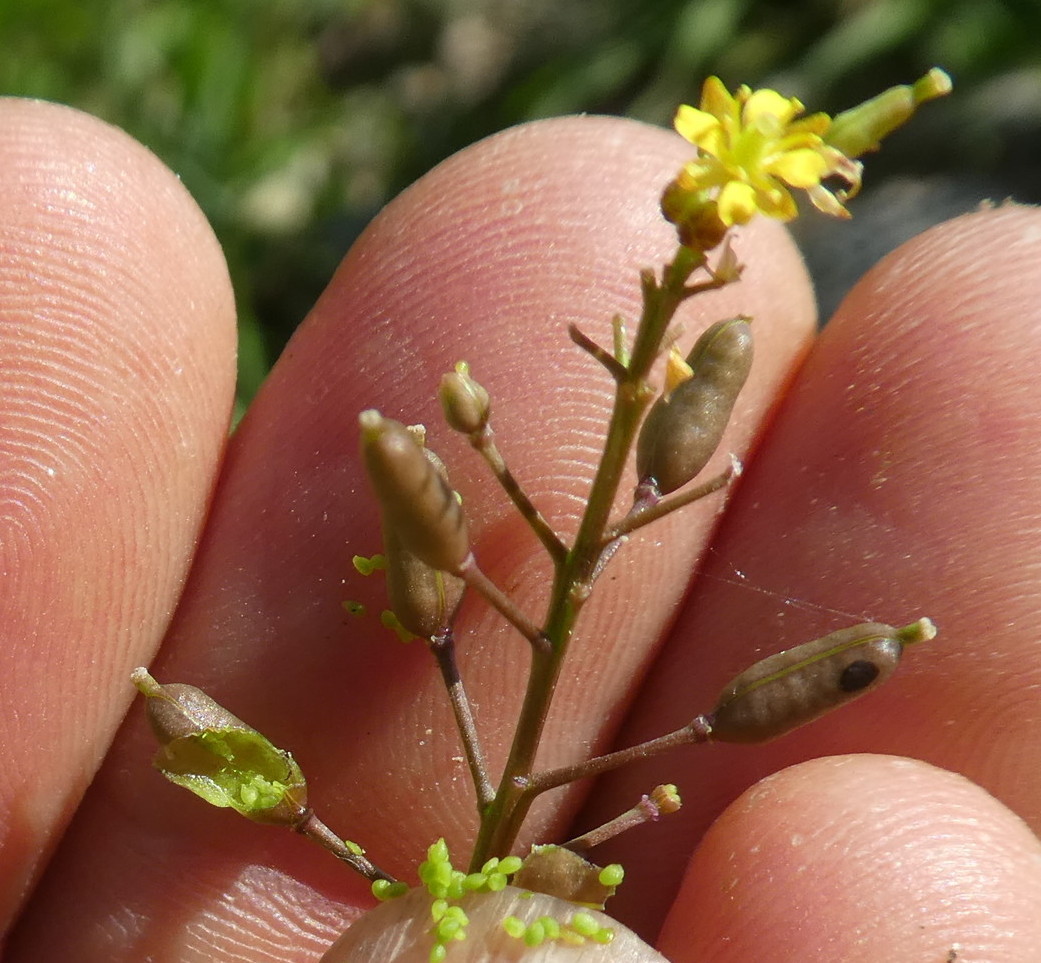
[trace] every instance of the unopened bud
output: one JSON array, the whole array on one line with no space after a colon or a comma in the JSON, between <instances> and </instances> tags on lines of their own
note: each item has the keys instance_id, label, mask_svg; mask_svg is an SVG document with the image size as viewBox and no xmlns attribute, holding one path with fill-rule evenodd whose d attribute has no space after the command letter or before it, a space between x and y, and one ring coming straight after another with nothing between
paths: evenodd
<instances>
[{"instance_id":1,"label":"unopened bud","mask_svg":"<svg viewBox=\"0 0 1041 963\"><path fill-rule=\"evenodd\" d=\"M443 375L439 389L439 396L447 423L455 430L467 434L472 434L481 430L486 426L490 413L490 400L487 390L470 376L468 365L464 362L458 362L454 371Z\"/></svg>"},{"instance_id":2,"label":"unopened bud","mask_svg":"<svg viewBox=\"0 0 1041 963\"><path fill-rule=\"evenodd\" d=\"M653 479L659 492L665 495L685 485L702 470L718 447L739 393L747 378L752 361L753 351L751 328L745 318L734 318L714 324L702 334L686 359L693 375L655 402L643 424L638 438L636 460L638 476L641 482Z\"/></svg>"},{"instance_id":3,"label":"unopened bud","mask_svg":"<svg viewBox=\"0 0 1041 963\"><path fill-rule=\"evenodd\" d=\"M859 105L836 116L824 136L825 142L851 159L878 148L882 139L911 118L921 103L948 94L952 88L950 77L938 68L934 68L912 85L900 85L892 87Z\"/></svg>"},{"instance_id":4,"label":"unopened bud","mask_svg":"<svg viewBox=\"0 0 1041 963\"><path fill-rule=\"evenodd\" d=\"M698 251L709 251L719 245L726 236L730 226L720 217L717 203L709 191L693 191L681 172L679 177L666 186L661 198L661 211L666 220L674 224L681 244Z\"/></svg>"},{"instance_id":5,"label":"unopened bud","mask_svg":"<svg viewBox=\"0 0 1041 963\"><path fill-rule=\"evenodd\" d=\"M360 415L362 453L368 474L384 515L385 527L394 531L405 548L432 568L455 573L469 554L467 530L461 506L454 492L404 426L394 420L383 418L377 411L369 410Z\"/></svg>"},{"instance_id":6,"label":"unopened bud","mask_svg":"<svg viewBox=\"0 0 1041 963\"><path fill-rule=\"evenodd\" d=\"M257 822L297 827L308 815L306 782L298 765L289 753L277 748L263 735L244 723L196 687L177 683L161 685L143 668L138 668L130 675L134 684L147 699L148 717L161 747L153 764L171 781L218 807L228 807Z\"/></svg>"},{"instance_id":7,"label":"unopened bud","mask_svg":"<svg viewBox=\"0 0 1041 963\"><path fill-rule=\"evenodd\" d=\"M655 804L660 814L667 815L678 812L682 805L682 800L675 784L663 784L654 788L649 795L650 800Z\"/></svg>"}]
</instances>

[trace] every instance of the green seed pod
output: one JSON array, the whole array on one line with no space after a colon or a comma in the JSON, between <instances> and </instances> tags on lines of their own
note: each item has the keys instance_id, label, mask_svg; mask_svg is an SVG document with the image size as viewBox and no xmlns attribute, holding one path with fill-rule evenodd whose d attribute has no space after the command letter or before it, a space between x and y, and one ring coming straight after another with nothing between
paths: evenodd
<instances>
[{"instance_id":1,"label":"green seed pod","mask_svg":"<svg viewBox=\"0 0 1041 963\"><path fill-rule=\"evenodd\" d=\"M153 763L171 782L191 791L213 805L232 808L253 821L297 828L308 815L306 782L300 768L290 754L274 746L268 739L233 715L196 687L177 683L161 685L143 668L137 668L130 678L147 699L148 717L161 747Z\"/></svg>"},{"instance_id":2,"label":"green seed pod","mask_svg":"<svg viewBox=\"0 0 1041 963\"><path fill-rule=\"evenodd\" d=\"M883 683L898 666L904 645L934 637L935 629L929 620L923 619L901 629L878 623L868 623L847 628L766 658L740 674L726 687L708 721L711 727L710 738L716 741L740 743L757 743L773 739L873 690Z\"/></svg>"},{"instance_id":3,"label":"green seed pod","mask_svg":"<svg viewBox=\"0 0 1041 963\"><path fill-rule=\"evenodd\" d=\"M404 547L429 566L443 571L456 572L470 553L465 519L456 495L405 427L396 421L384 418L376 411L370 409L359 416L362 455L372 484L383 511L385 528L395 531Z\"/></svg>"},{"instance_id":4,"label":"green seed pod","mask_svg":"<svg viewBox=\"0 0 1041 963\"><path fill-rule=\"evenodd\" d=\"M878 149L881 140L894 130L908 121L921 103L948 94L952 88L950 77L938 68L934 68L912 85L894 86L865 102L836 116L824 134L824 141L850 158L856 158L869 151Z\"/></svg>"},{"instance_id":5,"label":"green seed pod","mask_svg":"<svg viewBox=\"0 0 1041 963\"><path fill-rule=\"evenodd\" d=\"M702 470L718 447L739 393L747 378L752 361L753 349L751 330L746 319L734 318L717 323L706 329L686 359L694 374L655 402L641 428L638 438L636 460L638 476L641 482L653 479L659 492L665 495L685 485Z\"/></svg>"},{"instance_id":6,"label":"green seed pod","mask_svg":"<svg viewBox=\"0 0 1041 963\"><path fill-rule=\"evenodd\" d=\"M463 362L459 362L453 371L442 376L439 391L439 396L447 423L455 430L467 434L471 434L481 431L487 424L490 413L490 400L487 390L470 376L468 366Z\"/></svg>"}]
</instances>

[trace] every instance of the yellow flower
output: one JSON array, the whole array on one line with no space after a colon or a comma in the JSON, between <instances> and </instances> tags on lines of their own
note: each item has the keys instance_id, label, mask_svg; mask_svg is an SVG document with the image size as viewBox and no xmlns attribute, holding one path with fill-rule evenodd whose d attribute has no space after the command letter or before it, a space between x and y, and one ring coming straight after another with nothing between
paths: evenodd
<instances>
[{"instance_id":1,"label":"yellow flower","mask_svg":"<svg viewBox=\"0 0 1041 963\"><path fill-rule=\"evenodd\" d=\"M698 157L687 163L662 195L662 212L678 229L682 243L705 251L717 245L731 225L746 223L758 213L786 222L798 215L791 189L804 190L815 207L832 216L849 217L843 202L859 190L862 165L853 158L877 145L880 138L909 118L919 104L949 91L950 79L936 68L912 86L894 88L834 120L822 112L803 117L804 106L797 98L784 96L771 89L752 90L744 85L731 94L716 76L706 79L699 107L681 105L673 122L678 133L698 148ZM841 190L831 190L822 183L830 178L846 182Z\"/></svg>"},{"instance_id":2,"label":"yellow flower","mask_svg":"<svg viewBox=\"0 0 1041 963\"><path fill-rule=\"evenodd\" d=\"M849 216L842 202L859 188L861 166L823 140L832 119L822 112L801 118L805 108L797 98L786 98L772 89L753 90L743 85L732 95L715 76L705 81L699 108L682 105L673 122L678 133L699 148L698 157L686 164L665 194L671 208L685 208L687 217L695 213L701 221L715 214L719 228L746 223L758 212L786 222L798 214L790 188L805 190L816 207L835 216ZM847 190L837 194L822 185L822 180L836 175L846 181Z\"/></svg>"}]
</instances>

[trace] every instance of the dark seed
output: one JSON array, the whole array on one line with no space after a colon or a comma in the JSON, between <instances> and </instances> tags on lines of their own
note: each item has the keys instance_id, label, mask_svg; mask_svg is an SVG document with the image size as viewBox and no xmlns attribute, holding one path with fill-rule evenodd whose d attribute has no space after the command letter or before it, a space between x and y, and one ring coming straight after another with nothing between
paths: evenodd
<instances>
[{"instance_id":1,"label":"dark seed","mask_svg":"<svg viewBox=\"0 0 1041 963\"><path fill-rule=\"evenodd\" d=\"M870 685L879 675L880 669L875 663L867 660L857 660L846 666L839 677L839 685L843 692L856 692Z\"/></svg>"}]
</instances>

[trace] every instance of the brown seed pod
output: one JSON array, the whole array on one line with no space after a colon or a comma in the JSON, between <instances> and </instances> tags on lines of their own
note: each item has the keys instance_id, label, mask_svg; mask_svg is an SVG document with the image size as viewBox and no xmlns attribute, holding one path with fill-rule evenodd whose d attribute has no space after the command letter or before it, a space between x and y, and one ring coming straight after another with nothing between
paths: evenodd
<instances>
[{"instance_id":1,"label":"brown seed pod","mask_svg":"<svg viewBox=\"0 0 1041 963\"><path fill-rule=\"evenodd\" d=\"M368 474L384 515L385 528L395 531L403 546L432 568L455 573L470 553L465 520L457 496L405 427L394 420L383 418L377 411L369 410L359 415L362 454Z\"/></svg>"},{"instance_id":2,"label":"brown seed pod","mask_svg":"<svg viewBox=\"0 0 1041 963\"><path fill-rule=\"evenodd\" d=\"M646 417L638 437L636 460L638 476L641 482L653 479L659 492L665 495L685 485L702 470L718 447L739 393L747 378L753 358L753 345L750 325L745 318L734 318L713 324L700 337L686 360L694 373L669 394L658 399Z\"/></svg>"},{"instance_id":3,"label":"brown seed pod","mask_svg":"<svg viewBox=\"0 0 1041 963\"><path fill-rule=\"evenodd\" d=\"M708 719L712 740L739 743L757 743L773 739L873 690L886 681L898 665L904 645L934 637L935 629L929 620L923 619L901 629L878 623L868 623L847 628L766 658L738 675L726 688Z\"/></svg>"},{"instance_id":4,"label":"brown seed pod","mask_svg":"<svg viewBox=\"0 0 1041 963\"><path fill-rule=\"evenodd\" d=\"M390 606L402 627L414 635L428 639L444 631L449 625L465 589L465 582L449 573L432 568L405 547L384 514L383 542L386 559L386 584ZM423 448L424 454L441 476L446 478L446 470L437 455L429 449Z\"/></svg>"}]
</instances>

